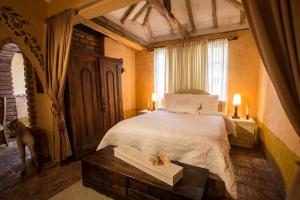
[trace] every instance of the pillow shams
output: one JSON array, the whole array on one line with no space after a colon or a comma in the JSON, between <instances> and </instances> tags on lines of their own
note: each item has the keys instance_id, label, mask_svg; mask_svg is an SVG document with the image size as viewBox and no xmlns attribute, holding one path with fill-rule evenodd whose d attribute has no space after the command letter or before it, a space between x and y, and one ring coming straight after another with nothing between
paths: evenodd
<instances>
[{"instance_id":1,"label":"pillow shams","mask_svg":"<svg viewBox=\"0 0 300 200\"><path fill-rule=\"evenodd\" d=\"M166 94L168 93L164 94L164 102L163 100L164 106L165 108L169 107L171 103L173 103L175 101L184 101L189 99L190 94Z\"/></svg>"},{"instance_id":2,"label":"pillow shams","mask_svg":"<svg viewBox=\"0 0 300 200\"><path fill-rule=\"evenodd\" d=\"M199 106L200 106L198 102L192 101L189 99L185 100L180 100L172 101L166 109L168 111L178 113L186 113L193 114L198 113Z\"/></svg>"},{"instance_id":3,"label":"pillow shams","mask_svg":"<svg viewBox=\"0 0 300 200\"><path fill-rule=\"evenodd\" d=\"M218 110L218 96L212 95L202 95L201 108L202 109L208 111L213 111L217 112Z\"/></svg>"},{"instance_id":4,"label":"pillow shams","mask_svg":"<svg viewBox=\"0 0 300 200\"><path fill-rule=\"evenodd\" d=\"M180 94L165 94L164 97L164 106L167 110L171 112L192 113L198 112L199 108L200 109L207 111L211 111L216 112L218 111L218 96L212 95L206 95Z\"/></svg>"}]
</instances>

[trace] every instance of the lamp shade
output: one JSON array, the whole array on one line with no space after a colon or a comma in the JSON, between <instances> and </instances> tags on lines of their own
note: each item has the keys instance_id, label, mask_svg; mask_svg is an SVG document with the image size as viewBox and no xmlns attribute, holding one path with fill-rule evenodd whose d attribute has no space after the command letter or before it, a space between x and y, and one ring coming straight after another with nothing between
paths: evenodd
<instances>
[{"instance_id":1,"label":"lamp shade","mask_svg":"<svg viewBox=\"0 0 300 200\"><path fill-rule=\"evenodd\" d=\"M158 98L157 93L152 93L152 101L154 102L158 101Z\"/></svg>"},{"instance_id":2,"label":"lamp shade","mask_svg":"<svg viewBox=\"0 0 300 200\"><path fill-rule=\"evenodd\" d=\"M234 94L233 99L233 105L241 105L241 95L239 94Z\"/></svg>"}]
</instances>

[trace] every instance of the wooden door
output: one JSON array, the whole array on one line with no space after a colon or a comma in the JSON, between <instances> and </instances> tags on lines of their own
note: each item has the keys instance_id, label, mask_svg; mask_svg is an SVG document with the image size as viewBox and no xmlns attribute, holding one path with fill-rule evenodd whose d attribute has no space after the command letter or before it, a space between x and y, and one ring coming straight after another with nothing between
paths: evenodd
<instances>
[{"instance_id":1,"label":"wooden door","mask_svg":"<svg viewBox=\"0 0 300 200\"><path fill-rule=\"evenodd\" d=\"M104 121L105 130L107 130L123 119L123 109L122 94L121 79L122 59L116 59L105 57L100 57L100 72L102 92L102 109L104 112L104 117L105 123Z\"/></svg>"},{"instance_id":2,"label":"wooden door","mask_svg":"<svg viewBox=\"0 0 300 200\"><path fill-rule=\"evenodd\" d=\"M103 113L101 109L101 84L99 74L100 73L99 66L99 56L93 55L87 55L73 52L70 61L68 76L68 102L66 107L68 114L69 129L74 153L77 158L91 151L94 151L97 147L105 133L103 117Z\"/></svg>"}]
</instances>

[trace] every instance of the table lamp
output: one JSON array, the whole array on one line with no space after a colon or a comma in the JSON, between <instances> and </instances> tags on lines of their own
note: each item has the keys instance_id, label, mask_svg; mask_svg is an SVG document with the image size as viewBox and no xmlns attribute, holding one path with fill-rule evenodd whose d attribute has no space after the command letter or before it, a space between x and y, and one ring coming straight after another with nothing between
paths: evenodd
<instances>
[{"instance_id":1,"label":"table lamp","mask_svg":"<svg viewBox=\"0 0 300 200\"><path fill-rule=\"evenodd\" d=\"M239 94L234 94L233 99L233 104L235 107L235 111L233 116L231 117L234 118L239 119L240 117L238 115L238 106L241 105L241 95Z\"/></svg>"},{"instance_id":2,"label":"table lamp","mask_svg":"<svg viewBox=\"0 0 300 200\"><path fill-rule=\"evenodd\" d=\"M155 110L155 102L158 100L157 93L152 93L152 98L153 106L153 110Z\"/></svg>"}]
</instances>

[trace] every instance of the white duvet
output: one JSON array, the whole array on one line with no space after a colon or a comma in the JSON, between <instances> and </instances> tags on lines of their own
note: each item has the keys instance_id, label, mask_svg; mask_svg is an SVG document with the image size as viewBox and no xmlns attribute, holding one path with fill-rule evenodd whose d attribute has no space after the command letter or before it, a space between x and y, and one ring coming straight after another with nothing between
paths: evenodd
<instances>
[{"instance_id":1,"label":"white duvet","mask_svg":"<svg viewBox=\"0 0 300 200\"><path fill-rule=\"evenodd\" d=\"M146 114L121 121L109 130L98 147L98 150L109 145L127 145L136 148L149 154L163 154L168 155L171 160L176 160L184 163L209 169L210 173L216 175L224 181L227 191L233 199L237 199L237 188L235 179L233 166L229 154L230 147L227 136L228 131L232 131L230 126L230 122L224 123L225 118L221 115L216 113L188 114L178 113L173 113L166 111L156 111Z\"/></svg>"}]
</instances>

